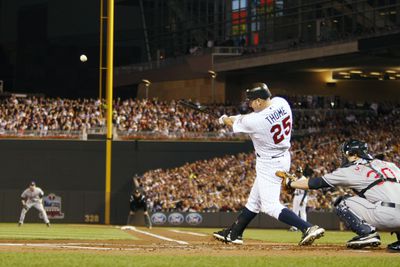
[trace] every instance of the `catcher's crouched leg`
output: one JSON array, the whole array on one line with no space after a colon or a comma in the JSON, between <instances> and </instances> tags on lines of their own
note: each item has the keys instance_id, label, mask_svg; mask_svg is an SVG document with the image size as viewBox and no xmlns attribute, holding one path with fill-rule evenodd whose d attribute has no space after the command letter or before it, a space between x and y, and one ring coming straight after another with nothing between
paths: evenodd
<instances>
[{"instance_id":1,"label":"catcher's crouched leg","mask_svg":"<svg viewBox=\"0 0 400 267\"><path fill-rule=\"evenodd\" d=\"M335 202L335 211L339 218L347 227L359 235L357 236L347 242L347 247L357 249L366 247L370 246L375 247L379 246L381 243L379 234L376 232L376 228L363 220L351 210L349 208L346 204L346 197L345 197Z\"/></svg>"}]
</instances>

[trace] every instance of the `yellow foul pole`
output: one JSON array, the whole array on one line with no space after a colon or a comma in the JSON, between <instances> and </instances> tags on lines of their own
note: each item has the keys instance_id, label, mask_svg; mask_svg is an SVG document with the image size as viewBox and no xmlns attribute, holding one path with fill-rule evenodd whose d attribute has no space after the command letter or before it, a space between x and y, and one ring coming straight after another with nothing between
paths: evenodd
<instances>
[{"instance_id":1,"label":"yellow foul pole","mask_svg":"<svg viewBox=\"0 0 400 267\"><path fill-rule=\"evenodd\" d=\"M100 35L99 50L100 50L99 59L99 100L102 101L102 97L103 79L103 34L103 27L104 19L107 17L104 17L104 11L103 4L104 0L100 0Z\"/></svg>"},{"instance_id":2,"label":"yellow foul pole","mask_svg":"<svg viewBox=\"0 0 400 267\"><path fill-rule=\"evenodd\" d=\"M106 172L105 195L105 224L110 224L110 213L111 191L111 169L112 133L113 127L112 122L113 108L112 104L113 94L113 58L114 36L114 0L108 0L108 4L107 39L107 81L106 85L107 97L106 101L107 105L107 129L106 152Z\"/></svg>"}]
</instances>

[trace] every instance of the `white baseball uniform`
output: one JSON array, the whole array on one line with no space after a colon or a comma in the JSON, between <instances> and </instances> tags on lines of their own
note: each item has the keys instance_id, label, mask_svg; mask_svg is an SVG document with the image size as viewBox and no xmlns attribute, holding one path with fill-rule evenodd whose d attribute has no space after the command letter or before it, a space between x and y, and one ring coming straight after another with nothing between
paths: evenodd
<instances>
[{"instance_id":1,"label":"white baseball uniform","mask_svg":"<svg viewBox=\"0 0 400 267\"><path fill-rule=\"evenodd\" d=\"M49 223L49 219L48 219L46 211L44 209L41 196L45 195L41 188L37 187L34 187L32 191L29 187L21 194L21 198L25 200L25 204L26 208L23 208L21 212L19 223L21 224L24 222L25 216L28 210L32 207L36 208L42 215L43 219L46 224Z\"/></svg>"},{"instance_id":2,"label":"white baseball uniform","mask_svg":"<svg viewBox=\"0 0 400 267\"><path fill-rule=\"evenodd\" d=\"M307 217L306 208L308 199L307 192L306 190L298 189L297 188L294 192L293 203L293 212L305 221L307 221Z\"/></svg>"},{"instance_id":3,"label":"white baseball uniform","mask_svg":"<svg viewBox=\"0 0 400 267\"><path fill-rule=\"evenodd\" d=\"M236 116L233 125L233 131L236 133L248 133L252 141L255 149L256 157L256 178L252 187L246 206L247 209L255 213L263 212L278 219L278 217L284 207L280 202L281 179L275 175L275 171L282 170L289 171L290 167L291 157L289 152L292 126L292 111L287 101L280 97L275 97L271 99L271 105L263 110L258 112L253 112L249 114Z\"/></svg>"}]
</instances>

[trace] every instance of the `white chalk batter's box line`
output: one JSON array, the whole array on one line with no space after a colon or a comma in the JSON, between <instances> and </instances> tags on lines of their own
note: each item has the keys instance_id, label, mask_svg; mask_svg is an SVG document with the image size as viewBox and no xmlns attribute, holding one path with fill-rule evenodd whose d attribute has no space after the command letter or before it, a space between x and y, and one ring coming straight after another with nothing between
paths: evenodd
<instances>
[{"instance_id":1,"label":"white chalk batter's box line","mask_svg":"<svg viewBox=\"0 0 400 267\"><path fill-rule=\"evenodd\" d=\"M129 230L133 231L150 236L154 237L158 239L164 240L166 241L175 242L182 245L188 245L189 243L185 241L177 240L170 238L159 235L144 231L134 228L136 227L130 226L125 226L121 227L121 230Z\"/></svg>"},{"instance_id":2,"label":"white chalk batter's box line","mask_svg":"<svg viewBox=\"0 0 400 267\"><path fill-rule=\"evenodd\" d=\"M169 231L177 233L187 234L190 235L203 237L207 237L208 235L200 233L192 232L188 231L184 231L172 229L169 230Z\"/></svg>"},{"instance_id":3,"label":"white chalk batter's box line","mask_svg":"<svg viewBox=\"0 0 400 267\"><path fill-rule=\"evenodd\" d=\"M100 250L105 251L116 250L121 251L119 250L132 251L137 251L141 249L139 248L108 248L100 247L80 246L71 245L59 244L54 244L48 243L50 244L44 243L40 244L34 243L25 243L27 244L19 243L0 243L0 248L1 246L16 247L21 247L42 248L54 248L63 249L67 249L94 250Z\"/></svg>"}]
</instances>

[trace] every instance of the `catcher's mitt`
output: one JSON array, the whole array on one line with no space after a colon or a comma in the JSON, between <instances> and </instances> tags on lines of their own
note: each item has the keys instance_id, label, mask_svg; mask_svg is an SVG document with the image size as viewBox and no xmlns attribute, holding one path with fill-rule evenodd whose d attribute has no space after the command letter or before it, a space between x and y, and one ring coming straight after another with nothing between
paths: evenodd
<instances>
[{"instance_id":1,"label":"catcher's mitt","mask_svg":"<svg viewBox=\"0 0 400 267\"><path fill-rule=\"evenodd\" d=\"M282 178L282 186L285 191L290 194L292 194L293 193L295 189L290 186L291 182L297 180L297 177L294 175L284 171L276 171L275 175Z\"/></svg>"}]
</instances>

